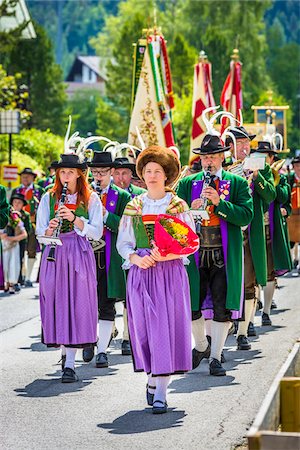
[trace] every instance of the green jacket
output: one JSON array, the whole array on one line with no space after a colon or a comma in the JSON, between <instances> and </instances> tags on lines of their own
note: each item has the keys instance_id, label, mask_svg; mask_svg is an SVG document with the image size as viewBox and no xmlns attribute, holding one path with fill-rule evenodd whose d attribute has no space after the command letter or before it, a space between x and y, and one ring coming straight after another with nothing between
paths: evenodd
<instances>
[{"instance_id":1,"label":"green jacket","mask_svg":"<svg viewBox=\"0 0 300 450\"><path fill-rule=\"evenodd\" d=\"M0 185L0 229L4 229L8 222L9 204L6 195L6 190L4 186Z\"/></svg>"},{"instance_id":2,"label":"green jacket","mask_svg":"<svg viewBox=\"0 0 300 450\"><path fill-rule=\"evenodd\" d=\"M254 216L249 227L249 241L256 278L257 283L260 285L265 286L267 282L267 265L266 244L264 218L264 214L268 209L270 203L275 200L276 194L273 175L270 166L266 163L266 167L258 172L258 177L252 182L253 192Z\"/></svg>"},{"instance_id":3,"label":"green jacket","mask_svg":"<svg viewBox=\"0 0 300 450\"><path fill-rule=\"evenodd\" d=\"M116 248L116 243L120 219L127 204L131 199L130 194L112 183L108 192L106 208L108 212L108 216L105 223L106 257L107 273L107 292L108 298L125 298L126 294L126 287L124 271L122 269L122 259ZM114 196L117 198L116 205L114 204Z\"/></svg>"},{"instance_id":4,"label":"green jacket","mask_svg":"<svg viewBox=\"0 0 300 450\"><path fill-rule=\"evenodd\" d=\"M240 310L240 302L244 292L243 281L243 239L241 227L246 226L250 223L253 217L253 201L250 194L247 181L238 176L222 170L222 180L219 184L219 193L221 197L220 203L214 210L216 215L220 218L220 222L224 255L226 265L227 281L226 309ZM191 292L192 310L199 310L200 294L200 279L199 272L194 255L189 257L190 263L187 269L189 277ZM191 196L193 183L199 180L203 180L203 172L201 172L182 179L179 183L177 194L191 206L192 200ZM225 186L224 194L228 193L224 199L222 192L223 186Z\"/></svg>"},{"instance_id":5,"label":"green jacket","mask_svg":"<svg viewBox=\"0 0 300 450\"><path fill-rule=\"evenodd\" d=\"M128 191L131 196L131 198L135 198L134 197L143 193L147 191L146 190L135 185L131 183L129 186Z\"/></svg>"}]
</instances>

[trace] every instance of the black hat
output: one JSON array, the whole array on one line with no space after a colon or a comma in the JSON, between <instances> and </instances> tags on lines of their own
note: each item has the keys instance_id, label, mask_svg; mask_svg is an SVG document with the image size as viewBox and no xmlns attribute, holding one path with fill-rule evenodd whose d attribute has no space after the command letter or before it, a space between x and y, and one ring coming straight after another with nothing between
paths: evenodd
<instances>
[{"instance_id":1,"label":"black hat","mask_svg":"<svg viewBox=\"0 0 300 450\"><path fill-rule=\"evenodd\" d=\"M57 160L53 161L51 163L47 168L49 171L51 168L55 169L55 164L59 163L58 162Z\"/></svg>"},{"instance_id":2,"label":"black hat","mask_svg":"<svg viewBox=\"0 0 300 450\"><path fill-rule=\"evenodd\" d=\"M229 149L230 147L231 146L223 147L223 146L219 137L219 136L207 134L204 137L200 148L192 149L193 153L197 154L202 155L214 154L223 152Z\"/></svg>"},{"instance_id":3,"label":"black hat","mask_svg":"<svg viewBox=\"0 0 300 450\"><path fill-rule=\"evenodd\" d=\"M15 192L14 195L13 193L10 199L10 204L12 204L12 202L14 199L18 199L23 201L25 207L26 204L27 206L27 202L24 195L20 193Z\"/></svg>"},{"instance_id":4,"label":"black hat","mask_svg":"<svg viewBox=\"0 0 300 450\"><path fill-rule=\"evenodd\" d=\"M253 149L254 152L265 153L270 153L277 154L278 152L278 150L273 149L271 143L268 141L260 141L259 140L257 149Z\"/></svg>"},{"instance_id":5,"label":"black hat","mask_svg":"<svg viewBox=\"0 0 300 450\"><path fill-rule=\"evenodd\" d=\"M84 162L80 162L79 157L78 155L74 154L60 154L61 158L58 162L54 162L52 163L52 167L56 169L56 170L60 168L76 168L82 170L88 169L87 168L87 164Z\"/></svg>"},{"instance_id":6,"label":"black hat","mask_svg":"<svg viewBox=\"0 0 300 450\"><path fill-rule=\"evenodd\" d=\"M112 161L112 156L110 152L108 151L106 152L95 152L93 157L92 161L88 163L88 166L91 167L111 167L109 168L115 167L115 164L113 160Z\"/></svg>"},{"instance_id":7,"label":"black hat","mask_svg":"<svg viewBox=\"0 0 300 450\"><path fill-rule=\"evenodd\" d=\"M228 131L229 131L234 135L235 139L237 139L248 138L250 141L253 140L256 135L254 134L248 134L247 130L242 126L237 126L231 129L229 126ZM225 144L228 145L231 141L232 143L232 139L229 135L226 139Z\"/></svg>"},{"instance_id":8,"label":"black hat","mask_svg":"<svg viewBox=\"0 0 300 450\"><path fill-rule=\"evenodd\" d=\"M300 156L298 156L300 155L296 156L292 159L291 163L293 164L291 165L295 164L300 163Z\"/></svg>"},{"instance_id":9,"label":"black hat","mask_svg":"<svg viewBox=\"0 0 300 450\"><path fill-rule=\"evenodd\" d=\"M28 174L34 176L35 179L37 175L37 174L33 172L31 168L24 168L19 174L19 175Z\"/></svg>"},{"instance_id":10,"label":"black hat","mask_svg":"<svg viewBox=\"0 0 300 450\"><path fill-rule=\"evenodd\" d=\"M134 171L135 165L135 163L130 162L128 158L126 157L117 157L119 158L115 158L114 162L115 166L116 169L121 168L127 168L131 170L132 171Z\"/></svg>"}]
</instances>

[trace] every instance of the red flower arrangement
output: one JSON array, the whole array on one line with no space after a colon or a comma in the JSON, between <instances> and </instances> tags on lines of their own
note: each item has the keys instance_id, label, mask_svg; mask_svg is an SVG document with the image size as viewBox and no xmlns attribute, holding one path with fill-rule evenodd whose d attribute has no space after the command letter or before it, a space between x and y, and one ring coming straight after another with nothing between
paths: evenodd
<instances>
[{"instance_id":1,"label":"red flower arrangement","mask_svg":"<svg viewBox=\"0 0 300 450\"><path fill-rule=\"evenodd\" d=\"M161 255L166 256L171 253L177 255L186 255L194 253L199 248L199 238L195 232L185 223L179 219L173 216L164 214L160 214L156 219L154 229L154 239L155 243L158 248Z\"/></svg>"}]
</instances>

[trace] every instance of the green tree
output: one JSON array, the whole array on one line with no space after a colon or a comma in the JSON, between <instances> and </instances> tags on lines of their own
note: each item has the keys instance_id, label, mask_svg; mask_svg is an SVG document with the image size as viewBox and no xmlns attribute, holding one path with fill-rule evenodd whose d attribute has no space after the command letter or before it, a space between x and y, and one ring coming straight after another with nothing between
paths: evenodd
<instances>
[{"instance_id":1,"label":"green tree","mask_svg":"<svg viewBox=\"0 0 300 450\"><path fill-rule=\"evenodd\" d=\"M27 85L29 89L29 108L32 113L32 117L29 126L44 130L49 129L55 133L62 134L65 132L65 111L66 101L65 86L62 80L62 72L60 68L54 61L52 45L43 28L36 24L34 24L37 36L35 40L26 40L18 41L10 55L10 62L7 69L11 73L20 72L22 75L21 81Z\"/></svg>"},{"instance_id":2,"label":"green tree","mask_svg":"<svg viewBox=\"0 0 300 450\"><path fill-rule=\"evenodd\" d=\"M82 89L77 91L74 95L68 102L68 108L72 117L73 128L78 131L81 136L85 136L89 133L95 134L97 127L97 114L96 110L97 108L98 102L101 96L100 92L94 89Z\"/></svg>"},{"instance_id":3,"label":"green tree","mask_svg":"<svg viewBox=\"0 0 300 450\"><path fill-rule=\"evenodd\" d=\"M170 59L171 68L173 84L173 91L177 93L179 97L186 95L192 91L193 85L193 67L196 61L197 56L197 52L194 48L189 45L182 35L177 34L172 42L169 47L168 52Z\"/></svg>"}]
</instances>

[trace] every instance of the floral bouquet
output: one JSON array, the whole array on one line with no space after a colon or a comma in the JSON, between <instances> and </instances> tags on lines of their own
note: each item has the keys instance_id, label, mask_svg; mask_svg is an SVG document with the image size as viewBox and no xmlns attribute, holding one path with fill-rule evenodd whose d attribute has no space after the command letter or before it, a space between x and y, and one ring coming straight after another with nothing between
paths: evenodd
<instances>
[{"instance_id":1,"label":"floral bouquet","mask_svg":"<svg viewBox=\"0 0 300 450\"><path fill-rule=\"evenodd\" d=\"M161 255L166 256L171 253L178 255L185 255L194 253L198 249L199 243L199 239L196 233L185 223L176 217L170 215L160 214L156 219L154 229L154 239L155 243L158 248Z\"/></svg>"}]
</instances>

